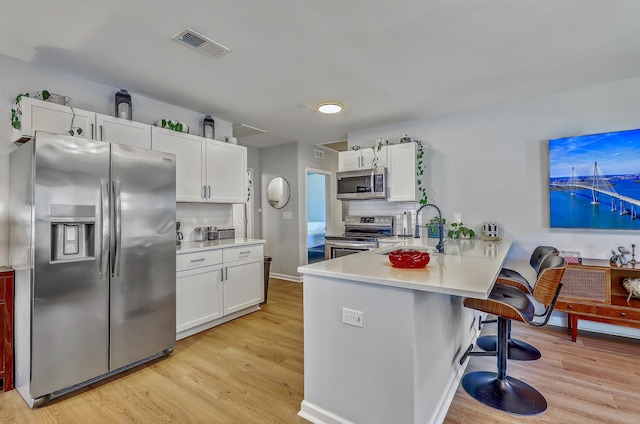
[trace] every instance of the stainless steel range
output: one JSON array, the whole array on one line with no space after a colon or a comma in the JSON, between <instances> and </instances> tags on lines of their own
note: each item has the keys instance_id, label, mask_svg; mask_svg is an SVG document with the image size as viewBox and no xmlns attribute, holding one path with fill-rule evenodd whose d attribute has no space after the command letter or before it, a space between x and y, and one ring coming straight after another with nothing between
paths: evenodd
<instances>
[{"instance_id":1,"label":"stainless steel range","mask_svg":"<svg viewBox=\"0 0 640 424\"><path fill-rule=\"evenodd\" d=\"M332 259L373 249L379 247L378 239L381 238L394 236L394 216L347 216L345 219L345 234L336 236L326 236L325 241L325 259Z\"/></svg>"}]
</instances>

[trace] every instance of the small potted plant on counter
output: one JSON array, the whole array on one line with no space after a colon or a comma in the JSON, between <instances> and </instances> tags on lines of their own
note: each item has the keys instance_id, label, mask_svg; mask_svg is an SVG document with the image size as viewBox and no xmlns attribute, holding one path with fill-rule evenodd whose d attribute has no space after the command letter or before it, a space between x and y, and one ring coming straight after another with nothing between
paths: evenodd
<instances>
[{"instance_id":1,"label":"small potted plant on counter","mask_svg":"<svg viewBox=\"0 0 640 424\"><path fill-rule=\"evenodd\" d=\"M446 223L446 219L442 217L442 220L436 216L435 216L426 224L427 230L427 234L428 238L439 238L439 225L441 224L444 226ZM443 230L444 232L444 227Z\"/></svg>"},{"instance_id":2,"label":"small potted plant on counter","mask_svg":"<svg viewBox=\"0 0 640 424\"><path fill-rule=\"evenodd\" d=\"M476 235L474 230L464 226L462 222L458 223L451 223L451 228L448 232L448 237L452 239L465 239L472 238Z\"/></svg>"}]
</instances>

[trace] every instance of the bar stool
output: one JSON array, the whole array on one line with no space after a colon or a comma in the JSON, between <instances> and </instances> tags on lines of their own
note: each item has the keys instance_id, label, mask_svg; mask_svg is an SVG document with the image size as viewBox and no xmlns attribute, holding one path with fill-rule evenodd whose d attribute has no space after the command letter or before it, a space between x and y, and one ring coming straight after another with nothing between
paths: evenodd
<instances>
[{"instance_id":1,"label":"bar stool","mask_svg":"<svg viewBox=\"0 0 640 424\"><path fill-rule=\"evenodd\" d=\"M508 330L508 358L515 360L538 360L541 356L539 350L530 344L520 340L510 338L510 327ZM496 280L496 284L501 284L511 286L517 288L527 294L533 295L533 287L522 274L514 270L506 268L502 268ZM538 246L533 250L530 260L530 265L538 274L540 265L545 257L552 255L558 255L559 251L555 247L549 246ZM476 345L481 349L488 351L497 351L497 336L493 335L488 335L478 338ZM487 320L482 323L496 322L494 320ZM545 314L546 310L541 314L536 316L541 316Z\"/></svg>"},{"instance_id":2,"label":"bar stool","mask_svg":"<svg viewBox=\"0 0 640 424\"><path fill-rule=\"evenodd\" d=\"M462 380L463 387L468 394L485 405L506 412L519 415L534 415L544 412L547 407L546 398L534 388L521 380L507 376L508 327L511 320L518 320L537 327L545 325L549 319L561 289L561 280L566 267L566 260L559 256L548 256L543 259L538 272L538 277L532 293L535 300L546 306L543 321L539 322L534 321L535 307L527 295L519 289L505 285L495 285L487 299L464 298L464 306L498 316L498 335L497 352L472 352L473 345L470 346L460 360L462 365L468 356L497 356L497 372L476 371L466 374Z\"/></svg>"}]
</instances>

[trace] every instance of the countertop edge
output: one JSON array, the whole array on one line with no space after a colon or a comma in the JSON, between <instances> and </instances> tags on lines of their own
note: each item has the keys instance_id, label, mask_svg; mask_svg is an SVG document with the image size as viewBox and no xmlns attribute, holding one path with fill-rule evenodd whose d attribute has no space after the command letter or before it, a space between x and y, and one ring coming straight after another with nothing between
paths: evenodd
<instances>
[{"instance_id":1,"label":"countertop edge","mask_svg":"<svg viewBox=\"0 0 640 424\"><path fill-rule=\"evenodd\" d=\"M225 248L259 244L265 244L267 241L260 239L251 239L238 238L234 239L215 240L202 242L184 242L180 245L176 245L176 254L182 254L202 251L209 250L213 250Z\"/></svg>"}]
</instances>

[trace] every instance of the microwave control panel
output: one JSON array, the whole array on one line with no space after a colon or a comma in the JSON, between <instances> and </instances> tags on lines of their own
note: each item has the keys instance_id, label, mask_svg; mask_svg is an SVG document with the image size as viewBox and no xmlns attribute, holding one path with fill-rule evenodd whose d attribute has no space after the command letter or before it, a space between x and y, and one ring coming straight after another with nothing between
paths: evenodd
<instances>
[{"instance_id":1,"label":"microwave control panel","mask_svg":"<svg viewBox=\"0 0 640 424\"><path fill-rule=\"evenodd\" d=\"M374 177L374 192L384 192L384 175L382 174L375 174Z\"/></svg>"}]
</instances>

